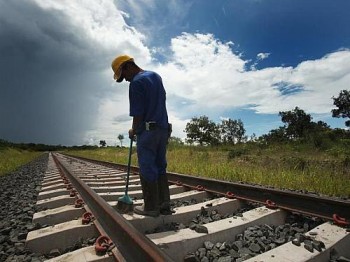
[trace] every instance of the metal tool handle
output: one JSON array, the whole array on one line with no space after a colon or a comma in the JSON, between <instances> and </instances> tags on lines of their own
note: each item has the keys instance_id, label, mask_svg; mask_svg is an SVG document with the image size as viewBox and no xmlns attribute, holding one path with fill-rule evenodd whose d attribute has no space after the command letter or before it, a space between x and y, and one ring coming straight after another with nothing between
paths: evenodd
<instances>
[{"instance_id":1,"label":"metal tool handle","mask_svg":"<svg viewBox=\"0 0 350 262\"><path fill-rule=\"evenodd\" d=\"M125 194L126 196L128 192L129 180L130 173L131 161L132 151L133 139L130 139L129 155L128 159L127 174L127 178L125 190Z\"/></svg>"}]
</instances>

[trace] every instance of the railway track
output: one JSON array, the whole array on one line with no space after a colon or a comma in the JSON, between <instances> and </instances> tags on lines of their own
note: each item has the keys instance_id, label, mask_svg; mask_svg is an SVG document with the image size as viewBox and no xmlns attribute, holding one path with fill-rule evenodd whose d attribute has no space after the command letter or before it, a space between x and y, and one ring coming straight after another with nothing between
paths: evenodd
<instances>
[{"instance_id":1,"label":"railway track","mask_svg":"<svg viewBox=\"0 0 350 262\"><path fill-rule=\"evenodd\" d=\"M122 215L116 211L117 198L124 194L126 166L50 153L48 167L36 205L43 211L34 214L33 221L37 228L27 234L26 245L32 252L42 254L49 261L217 261L345 261L350 258L350 234L349 230L350 208L350 201L329 198L238 183L231 183L194 177L168 172L172 205L175 211L174 215L160 216L156 218L140 216L132 213ZM132 174L130 179L129 194L134 200L135 205L143 204L142 193L136 167L132 167Z\"/></svg>"}]
</instances>

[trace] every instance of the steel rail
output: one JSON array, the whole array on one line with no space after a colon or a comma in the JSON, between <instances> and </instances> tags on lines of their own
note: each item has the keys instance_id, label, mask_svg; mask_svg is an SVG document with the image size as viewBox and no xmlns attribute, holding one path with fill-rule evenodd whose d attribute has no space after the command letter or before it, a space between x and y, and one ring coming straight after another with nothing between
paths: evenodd
<instances>
[{"instance_id":1,"label":"steel rail","mask_svg":"<svg viewBox=\"0 0 350 262\"><path fill-rule=\"evenodd\" d=\"M334 220L334 213L339 217L343 218L347 221L350 221L350 200L341 200L310 194L297 193L292 191L269 188L261 186L232 182L222 181L214 179L204 178L175 173L171 172L167 172L169 182L173 184L181 184L181 185L196 189L200 185L200 190L204 190L210 192L226 196L227 192L231 192L234 198L261 203L265 204L268 201L275 204L275 207L294 212L326 219L327 220ZM84 160L124 170L126 170L126 165L89 159L88 158L78 157ZM133 172L139 172L139 168L132 165L131 170Z\"/></svg>"},{"instance_id":2,"label":"steel rail","mask_svg":"<svg viewBox=\"0 0 350 262\"><path fill-rule=\"evenodd\" d=\"M123 256L126 261L172 261L172 259L167 255L150 240L136 229L97 194L79 178L71 174L64 164L59 161L57 157L53 153L53 158L58 167L61 171L70 181L84 201L88 205L94 216L99 222L112 241Z\"/></svg>"},{"instance_id":3,"label":"steel rail","mask_svg":"<svg viewBox=\"0 0 350 262\"><path fill-rule=\"evenodd\" d=\"M222 181L212 179L196 177L195 178L191 176L169 172L168 177L169 181L181 181L184 186L188 186L196 188L199 184L205 190L209 192L225 195L229 192L233 195L234 198L257 202L265 204L269 201L271 203L276 207L293 212L297 212L330 220L333 220L333 215L336 214L341 217L349 219L350 217L350 201L343 201L309 194L305 194L294 192L268 188L260 186Z\"/></svg>"}]
</instances>

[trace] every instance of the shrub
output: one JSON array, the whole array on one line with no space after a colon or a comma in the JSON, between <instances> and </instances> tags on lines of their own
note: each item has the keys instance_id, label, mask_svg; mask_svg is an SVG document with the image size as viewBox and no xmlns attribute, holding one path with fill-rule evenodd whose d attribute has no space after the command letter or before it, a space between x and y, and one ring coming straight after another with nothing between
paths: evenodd
<instances>
[{"instance_id":1,"label":"shrub","mask_svg":"<svg viewBox=\"0 0 350 262\"><path fill-rule=\"evenodd\" d=\"M233 159L237 157L239 157L247 153L247 150L243 148L235 148L231 150L230 150L228 154L228 159Z\"/></svg>"},{"instance_id":2,"label":"shrub","mask_svg":"<svg viewBox=\"0 0 350 262\"><path fill-rule=\"evenodd\" d=\"M350 166L350 157L348 156L347 156L342 160L342 164L343 168L349 168Z\"/></svg>"},{"instance_id":3,"label":"shrub","mask_svg":"<svg viewBox=\"0 0 350 262\"><path fill-rule=\"evenodd\" d=\"M285 157L281 159L282 161L289 169L303 171L308 168L309 164L308 161L303 158L299 157L291 156L289 157Z\"/></svg>"}]
</instances>

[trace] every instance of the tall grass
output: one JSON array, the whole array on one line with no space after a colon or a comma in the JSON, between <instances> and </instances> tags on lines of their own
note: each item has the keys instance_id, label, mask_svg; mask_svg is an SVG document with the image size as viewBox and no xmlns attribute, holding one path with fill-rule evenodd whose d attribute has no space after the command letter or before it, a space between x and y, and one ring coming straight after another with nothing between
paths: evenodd
<instances>
[{"instance_id":1,"label":"tall grass","mask_svg":"<svg viewBox=\"0 0 350 262\"><path fill-rule=\"evenodd\" d=\"M43 153L41 152L36 152L17 149L9 148L1 148L0 146L0 176L11 172L16 170L16 169L22 165L27 163L33 160Z\"/></svg>"},{"instance_id":2,"label":"tall grass","mask_svg":"<svg viewBox=\"0 0 350 262\"><path fill-rule=\"evenodd\" d=\"M129 148L111 147L109 147L105 148L88 149L84 150L67 150L63 152L72 155L84 157L92 159L110 162L115 163L123 164L127 164L128 162L128 156ZM132 158L131 165L137 165L136 147L133 147L132 152Z\"/></svg>"},{"instance_id":3,"label":"tall grass","mask_svg":"<svg viewBox=\"0 0 350 262\"><path fill-rule=\"evenodd\" d=\"M344 181L350 181L350 159L347 155L347 152L335 155L324 151L318 151L314 149L296 145L284 145L265 147L246 144L232 147L200 147L177 145L170 145L167 152L168 164L168 171L235 182L239 181L256 184L275 187L276 188L309 191L331 196L350 196L350 183ZM125 164L127 163L127 155L128 149L116 148L100 148L96 150L79 151L70 153L96 159ZM132 164L137 166L137 156L134 152Z\"/></svg>"}]
</instances>

